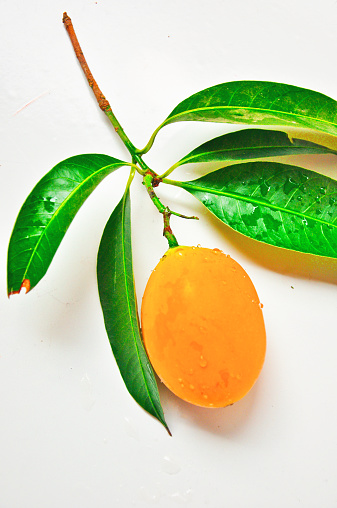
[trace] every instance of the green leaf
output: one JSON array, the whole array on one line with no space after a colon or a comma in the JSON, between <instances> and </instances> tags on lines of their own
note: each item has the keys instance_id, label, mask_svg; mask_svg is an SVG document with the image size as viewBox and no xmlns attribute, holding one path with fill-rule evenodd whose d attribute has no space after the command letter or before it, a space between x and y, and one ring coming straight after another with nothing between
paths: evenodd
<instances>
[{"instance_id":1,"label":"green leaf","mask_svg":"<svg viewBox=\"0 0 337 508\"><path fill-rule=\"evenodd\" d=\"M323 146L307 141L298 139L294 139L284 132L259 129L245 129L243 130L229 133L213 139L199 146L177 162L173 167L177 167L189 163L195 163L221 161L228 161L293 155L316 154L337 154L337 152Z\"/></svg>"},{"instance_id":2,"label":"green leaf","mask_svg":"<svg viewBox=\"0 0 337 508\"><path fill-rule=\"evenodd\" d=\"M154 132L148 144L142 152L147 152L152 145L155 137L161 128L168 124L180 121L199 121L222 122L236 124L245 124L293 127L309 129L319 132L337 136L337 102L327 96L317 92L287 84L261 81L235 81L217 85L196 93L180 103Z\"/></svg>"},{"instance_id":3,"label":"green leaf","mask_svg":"<svg viewBox=\"0 0 337 508\"><path fill-rule=\"evenodd\" d=\"M114 356L128 391L139 404L148 412L159 420L169 432L162 409L155 377L142 342L139 324L133 274L131 237L130 199L128 190L113 212L105 228L99 248L97 266L98 288L106 329Z\"/></svg>"},{"instance_id":4,"label":"green leaf","mask_svg":"<svg viewBox=\"0 0 337 508\"><path fill-rule=\"evenodd\" d=\"M220 220L237 231L251 238L276 246L307 253L337 258L337 182L323 175L295 166L271 162L258 161L233 165L215 171L195 180L186 182L177 182L165 179L163 181L183 188L202 202Z\"/></svg>"},{"instance_id":5,"label":"green leaf","mask_svg":"<svg viewBox=\"0 0 337 508\"><path fill-rule=\"evenodd\" d=\"M89 195L106 176L127 163L106 155L98 154L88 154L71 157L61 162L51 169L39 182L32 191L21 208L14 227L9 244L7 269L8 283L8 295L19 292L21 288L32 289L41 279L45 274L54 256L56 251L76 213Z\"/></svg>"}]
</instances>

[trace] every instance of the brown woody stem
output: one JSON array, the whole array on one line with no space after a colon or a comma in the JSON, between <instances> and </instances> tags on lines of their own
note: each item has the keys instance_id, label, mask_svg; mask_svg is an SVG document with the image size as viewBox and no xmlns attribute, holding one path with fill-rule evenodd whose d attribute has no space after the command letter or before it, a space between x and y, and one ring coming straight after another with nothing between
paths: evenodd
<instances>
[{"instance_id":1,"label":"brown woody stem","mask_svg":"<svg viewBox=\"0 0 337 508\"><path fill-rule=\"evenodd\" d=\"M87 63L80 45L75 32L71 19L66 12L63 15L63 22L70 38L73 47L82 69L88 81L89 85L92 89L99 105L103 112L106 112L111 109L110 105L108 101L103 94L93 76Z\"/></svg>"}]
</instances>

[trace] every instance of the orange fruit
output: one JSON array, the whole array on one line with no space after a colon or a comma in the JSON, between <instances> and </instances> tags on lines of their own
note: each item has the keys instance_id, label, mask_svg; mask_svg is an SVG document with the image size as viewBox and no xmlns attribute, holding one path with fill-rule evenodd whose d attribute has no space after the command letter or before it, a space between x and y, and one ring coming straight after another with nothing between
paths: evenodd
<instances>
[{"instance_id":1,"label":"orange fruit","mask_svg":"<svg viewBox=\"0 0 337 508\"><path fill-rule=\"evenodd\" d=\"M263 366L266 348L266 336L263 316L260 302L254 286L248 275L238 263L218 249L180 246L169 249L153 271L146 286L142 302L141 315L141 324L144 344L153 367L162 382L175 394L186 401L199 406L210 407L222 407L232 404L242 398L252 388Z\"/></svg>"}]
</instances>

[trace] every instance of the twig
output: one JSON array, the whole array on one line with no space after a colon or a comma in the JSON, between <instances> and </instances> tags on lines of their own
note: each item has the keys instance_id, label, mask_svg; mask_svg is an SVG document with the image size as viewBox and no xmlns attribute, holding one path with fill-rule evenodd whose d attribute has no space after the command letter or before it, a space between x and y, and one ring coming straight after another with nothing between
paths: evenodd
<instances>
[{"instance_id":1,"label":"twig","mask_svg":"<svg viewBox=\"0 0 337 508\"><path fill-rule=\"evenodd\" d=\"M78 40L70 17L69 17L66 12L63 15L63 22L70 38L73 47L82 69L88 81L89 85L92 89L99 105L103 112L111 111L111 107L108 101L105 97L100 89L89 68Z\"/></svg>"}]
</instances>

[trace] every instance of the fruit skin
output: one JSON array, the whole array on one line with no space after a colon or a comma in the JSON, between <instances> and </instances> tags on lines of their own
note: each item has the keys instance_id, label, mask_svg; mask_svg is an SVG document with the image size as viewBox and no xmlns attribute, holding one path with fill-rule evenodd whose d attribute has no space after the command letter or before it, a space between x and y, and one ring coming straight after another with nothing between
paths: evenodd
<instances>
[{"instance_id":1,"label":"fruit skin","mask_svg":"<svg viewBox=\"0 0 337 508\"><path fill-rule=\"evenodd\" d=\"M175 394L186 401L199 406L208 407L222 407L232 404L243 397L253 386L263 366L266 349L266 334L261 305L254 286L248 275L238 263L218 249L180 246L168 250L150 276L143 296L141 314L141 323L144 343L150 360L155 371L164 384Z\"/></svg>"}]
</instances>

